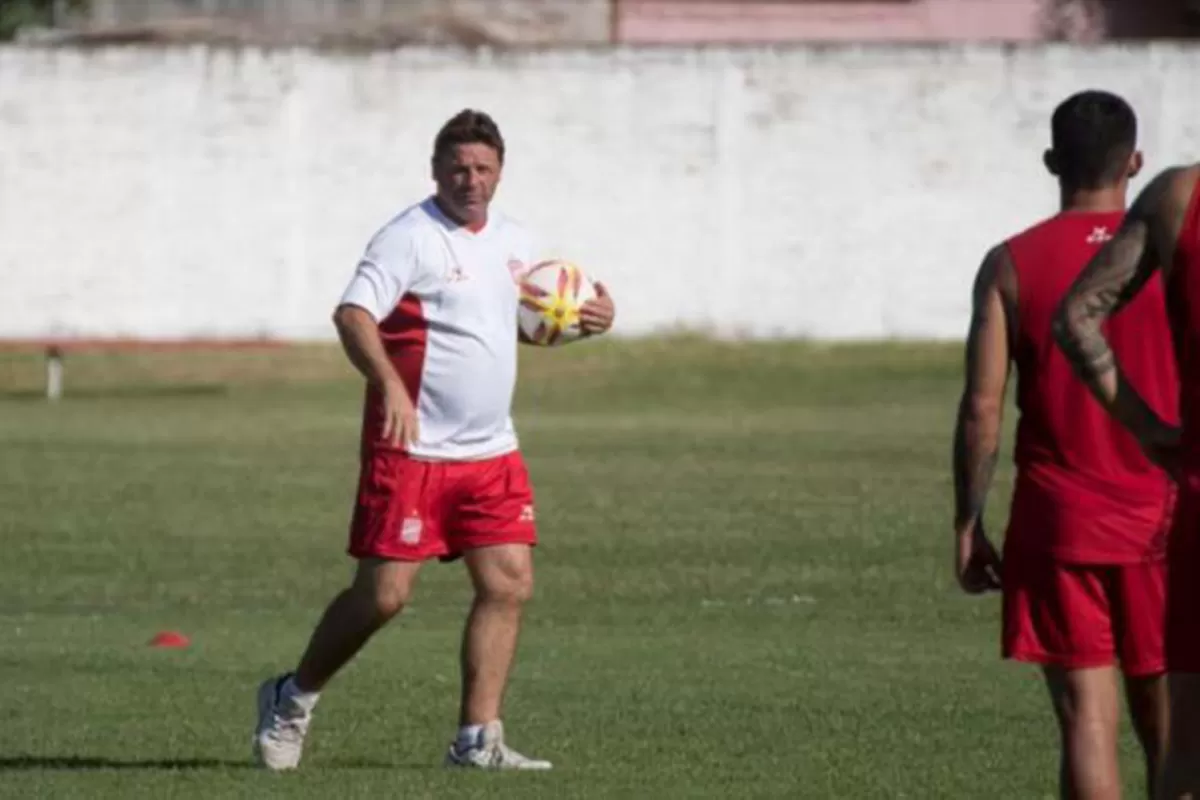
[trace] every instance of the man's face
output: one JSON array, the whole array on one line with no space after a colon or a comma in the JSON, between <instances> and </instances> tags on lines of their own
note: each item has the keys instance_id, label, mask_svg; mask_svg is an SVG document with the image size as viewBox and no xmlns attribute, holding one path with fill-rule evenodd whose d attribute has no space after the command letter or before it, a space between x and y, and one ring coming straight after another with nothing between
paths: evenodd
<instances>
[{"instance_id":1,"label":"man's face","mask_svg":"<svg viewBox=\"0 0 1200 800\"><path fill-rule=\"evenodd\" d=\"M501 175L502 168L497 151L487 144L471 143L456 146L435 161L432 167L440 201L467 223L478 223L486 220L487 208L497 188Z\"/></svg>"}]
</instances>

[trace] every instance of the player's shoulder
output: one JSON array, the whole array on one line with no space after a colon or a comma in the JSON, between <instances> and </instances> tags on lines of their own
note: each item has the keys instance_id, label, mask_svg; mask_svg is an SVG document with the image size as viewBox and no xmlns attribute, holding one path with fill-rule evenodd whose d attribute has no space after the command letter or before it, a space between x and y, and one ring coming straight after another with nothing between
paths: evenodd
<instances>
[{"instance_id":1,"label":"player's shoulder","mask_svg":"<svg viewBox=\"0 0 1200 800\"><path fill-rule=\"evenodd\" d=\"M427 199L404 209L386 221L374 232L368 243L367 251L385 254L393 254L399 252L408 252L423 239L436 232L436 221L429 207L431 200Z\"/></svg>"},{"instance_id":2,"label":"player's shoulder","mask_svg":"<svg viewBox=\"0 0 1200 800\"><path fill-rule=\"evenodd\" d=\"M1174 177L1185 184L1195 184L1200 178L1200 162L1185 164L1163 170L1163 173Z\"/></svg>"},{"instance_id":3,"label":"player's shoulder","mask_svg":"<svg viewBox=\"0 0 1200 800\"><path fill-rule=\"evenodd\" d=\"M1200 164L1177 164L1165 168L1156 174L1138 194L1130 211L1128 221L1135 224L1157 220L1169 220L1183 214L1192 204L1200 190Z\"/></svg>"},{"instance_id":4,"label":"player's shoulder","mask_svg":"<svg viewBox=\"0 0 1200 800\"><path fill-rule=\"evenodd\" d=\"M985 254L976 273L973 286L973 293L976 303L981 302L986 295L994 289L998 289L1007 306L1015 311L1019 284L1015 263L1010 246L1010 240L1003 240L993 245Z\"/></svg>"},{"instance_id":5,"label":"player's shoulder","mask_svg":"<svg viewBox=\"0 0 1200 800\"><path fill-rule=\"evenodd\" d=\"M1182 189L1192 189L1200 178L1200 162L1191 164L1180 164L1169 166L1163 169L1152 178L1147 186L1147 190L1153 189L1157 185L1162 185L1166 191L1173 191L1177 192Z\"/></svg>"},{"instance_id":6,"label":"player's shoulder","mask_svg":"<svg viewBox=\"0 0 1200 800\"><path fill-rule=\"evenodd\" d=\"M1015 270L1013 257L1009 244L1010 240L1004 240L994 245L986 251L976 275L976 288L998 285L1005 291L1015 284Z\"/></svg>"},{"instance_id":7,"label":"player's shoulder","mask_svg":"<svg viewBox=\"0 0 1200 800\"><path fill-rule=\"evenodd\" d=\"M1152 194L1154 185L1160 181L1164 184L1162 190L1163 200L1157 204L1168 209L1174 208L1182 210L1192 205L1200 192L1200 163L1187 165L1182 165L1164 170L1147 188L1147 194Z\"/></svg>"}]
</instances>

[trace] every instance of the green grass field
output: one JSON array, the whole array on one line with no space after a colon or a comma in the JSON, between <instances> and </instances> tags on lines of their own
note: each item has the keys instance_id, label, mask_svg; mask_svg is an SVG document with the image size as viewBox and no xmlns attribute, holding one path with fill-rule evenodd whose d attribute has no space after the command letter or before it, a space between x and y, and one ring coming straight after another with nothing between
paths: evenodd
<instances>
[{"instance_id":1,"label":"green grass field","mask_svg":"<svg viewBox=\"0 0 1200 800\"><path fill-rule=\"evenodd\" d=\"M414 605L335 681L321 702L301 771L285 776L253 770L249 747L257 682L295 661L323 605L351 574L344 550L355 470L360 385L334 348L301 348L279 352L78 357L67 364L67 398L54 406L40 399L41 361L32 356L0 355L0 796L149 798L608 797L779 797L1034 798L1055 796L1057 739L1037 672L998 660L998 598L970 599L959 595L951 578L949 444L960 371L958 347L717 344L683 339L651 342L594 342L554 351L524 351L517 418L539 500L538 594L529 611L506 716L512 745L557 763L549 775L448 774L439 766L456 714L458 636L470 594L460 564L427 566ZM193 637L186 651L147 648L155 632L171 629ZM1128 731L1123 746L1126 791L1135 796L1142 780ZM991 529L1000 532L1010 481L1006 465L992 500Z\"/></svg>"}]
</instances>

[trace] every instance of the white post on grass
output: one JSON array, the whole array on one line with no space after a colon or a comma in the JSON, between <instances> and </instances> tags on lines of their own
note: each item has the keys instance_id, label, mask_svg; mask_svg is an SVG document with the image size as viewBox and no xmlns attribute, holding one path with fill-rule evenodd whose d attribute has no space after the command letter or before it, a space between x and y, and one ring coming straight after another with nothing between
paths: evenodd
<instances>
[{"instance_id":1,"label":"white post on grass","mask_svg":"<svg viewBox=\"0 0 1200 800\"><path fill-rule=\"evenodd\" d=\"M61 398L63 391L63 374L64 370L62 352L58 347L49 347L46 354L46 398L51 401L56 401Z\"/></svg>"}]
</instances>

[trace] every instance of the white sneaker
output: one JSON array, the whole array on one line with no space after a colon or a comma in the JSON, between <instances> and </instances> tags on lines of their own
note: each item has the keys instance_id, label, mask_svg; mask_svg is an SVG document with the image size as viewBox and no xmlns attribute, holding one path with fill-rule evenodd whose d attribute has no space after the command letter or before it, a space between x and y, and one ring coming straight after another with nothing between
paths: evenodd
<instances>
[{"instance_id":1,"label":"white sneaker","mask_svg":"<svg viewBox=\"0 0 1200 800\"><path fill-rule=\"evenodd\" d=\"M311 715L293 704L283 702L280 695L283 685L290 676L287 674L263 681L258 690L258 722L253 744L255 756L261 766L274 771L295 769L299 763Z\"/></svg>"},{"instance_id":2,"label":"white sneaker","mask_svg":"<svg viewBox=\"0 0 1200 800\"><path fill-rule=\"evenodd\" d=\"M469 748L459 749L456 743L452 743L445 758L445 766L472 768L490 770L549 770L553 765L547 761L528 758L505 745L502 725L501 721L493 721L484 726L475 742Z\"/></svg>"}]
</instances>

